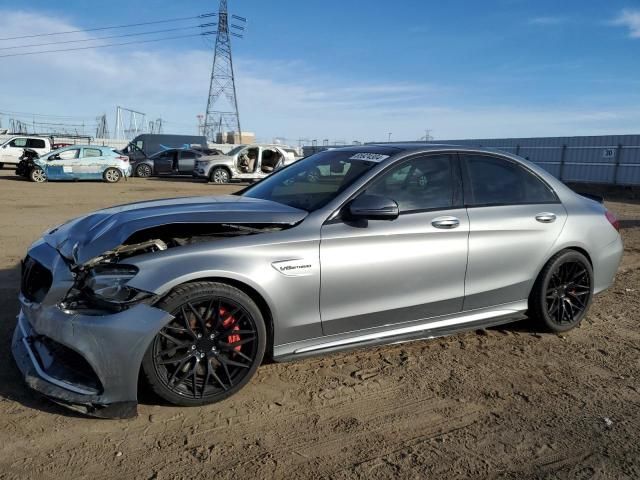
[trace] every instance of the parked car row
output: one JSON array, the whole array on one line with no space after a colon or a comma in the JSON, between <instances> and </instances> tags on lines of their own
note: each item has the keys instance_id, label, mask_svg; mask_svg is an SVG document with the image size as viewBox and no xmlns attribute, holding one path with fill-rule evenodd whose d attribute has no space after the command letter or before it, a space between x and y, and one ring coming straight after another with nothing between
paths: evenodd
<instances>
[{"instance_id":1,"label":"parked car row","mask_svg":"<svg viewBox=\"0 0 640 480\"><path fill-rule=\"evenodd\" d=\"M90 145L69 145L56 149L52 139L47 137L27 136L13 137L0 146L1 158L4 164L15 164L17 174L38 183L50 180L102 180L112 183L129 176L147 177L165 175L182 175L205 179L213 183L221 184L236 181L257 181L298 159L292 150L280 145L250 144L237 146L225 154L221 150L209 148L205 137L180 135L157 135L145 134L137 137L121 150L110 147ZM309 172L319 178L322 172Z\"/></svg>"}]
</instances>

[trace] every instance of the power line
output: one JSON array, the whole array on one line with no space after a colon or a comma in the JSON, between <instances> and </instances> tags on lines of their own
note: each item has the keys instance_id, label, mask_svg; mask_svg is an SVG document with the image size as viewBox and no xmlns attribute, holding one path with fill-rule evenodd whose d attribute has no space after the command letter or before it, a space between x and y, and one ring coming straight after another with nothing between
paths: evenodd
<instances>
[{"instance_id":1,"label":"power line","mask_svg":"<svg viewBox=\"0 0 640 480\"><path fill-rule=\"evenodd\" d=\"M70 34L105 30L141 26L156 24L173 22L204 18L212 17L217 15L217 13L205 13L200 15L189 17L185 17L168 19L132 24L120 25L104 27L99 27L93 28L59 32L54 32L37 34L21 36L0 38L0 41L12 40L38 37Z\"/></svg>"},{"instance_id":2,"label":"power line","mask_svg":"<svg viewBox=\"0 0 640 480\"><path fill-rule=\"evenodd\" d=\"M214 23L208 23L204 24L189 26L143 32L107 36L84 39L72 40L34 44L21 45L6 47L0 47L0 50L8 50L22 48L47 46L52 45L86 42L96 41L108 39L146 35L191 29L194 28L203 28L217 25Z\"/></svg>"},{"instance_id":3,"label":"power line","mask_svg":"<svg viewBox=\"0 0 640 480\"><path fill-rule=\"evenodd\" d=\"M218 32L212 31L208 31L195 34L173 36L156 39L144 40L139 40L127 42L116 43L101 45L90 46L61 49L45 50L33 52L29 52L6 54L0 55L1 58L20 56L34 55L48 53L54 53L72 51L120 46L135 44L148 43L163 41L177 39L216 34Z\"/></svg>"},{"instance_id":4,"label":"power line","mask_svg":"<svg viewBox=\"0 0 640 480\"><path fill-rule=\"evenodd\" d=\"M0 111L0 115L14 116L23 117L44 117L49 118L70 119L87 120L93 117L89 117L77 116L59 115L45 114L24 112L12 111L8 111L4 110Z\"/></svg>"}]
</instances>

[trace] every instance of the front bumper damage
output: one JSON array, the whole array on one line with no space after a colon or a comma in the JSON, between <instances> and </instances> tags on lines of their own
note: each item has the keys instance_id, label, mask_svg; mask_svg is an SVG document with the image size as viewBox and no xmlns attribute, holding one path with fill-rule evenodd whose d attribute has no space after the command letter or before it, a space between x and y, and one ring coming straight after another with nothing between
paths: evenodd
<instances>
[{"instance_id":1,"label":"front bumper damage","mask_svg":"<svg viewBox=\"0 0 640 480\"><path fill-rule=\"evenodd\" d=\"M142 359L147 348L158 331L173 318L169 313L145 304L139 304L121 312L104 315L87 315L61 310L58 306L60 291L56 282L67 276L68 268L53 248L43 243L31 249L30 254L53 272L53 283L42 302L36 303L20 295L21 308L12 343L13 356L29 387L56 402L93 416L108 418L130 418L137 414L138 377Z\"/></svg>"}]
</instances>

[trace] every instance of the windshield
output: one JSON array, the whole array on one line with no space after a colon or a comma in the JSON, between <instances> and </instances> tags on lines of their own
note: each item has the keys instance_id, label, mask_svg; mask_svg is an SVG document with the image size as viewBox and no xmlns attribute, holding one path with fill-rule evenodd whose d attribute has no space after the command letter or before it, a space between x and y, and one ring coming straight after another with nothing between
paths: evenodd
<instances>
[{"instance_id":1,"label":"windshield","mask_svg":"<svg viewBox=\"0 0 640 480\"><path fill-rule=\"evenodd\" d=\"M230 156L232 156L236 154L242 150L246 147L245 145L241 145L234 148L225 154L225 155Z\"/></svg>"},{"instance_id":2,"label":"windshield","mask_svg":"<svg viewBox=\"0 0 640 480\"><path fill-rule=\"evenodd\" d=\"M311 212L324 206L375 165L378 161L362 160L354 151L324 151L298 161L284 169L277 171L256 185L247 189L242 195L247 197L263 199L273 201Z\"/></svg>"}]
</instances>

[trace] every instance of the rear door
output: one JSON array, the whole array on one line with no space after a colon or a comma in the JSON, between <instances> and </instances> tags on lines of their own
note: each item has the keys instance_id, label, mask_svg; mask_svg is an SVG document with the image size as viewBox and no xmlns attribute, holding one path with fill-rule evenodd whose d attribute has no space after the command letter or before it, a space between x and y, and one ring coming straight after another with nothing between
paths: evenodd
<instances>
[{"instance_id":1,"label":"rear door","mask_svg":"<svg viewBox=\"0 0 640 480\"><path fill-rule=\"evenodd\" d=\"M109 166L106 158L101 149L93 147L87 147L83 148L79 158L74 161L74 171L76 178L87 179L101 179L105 170Z\"/></svg>"},{"instance_id":2,"label":"rear door","mask_svg":"<svg viewBox=\"0 0 640 480\"><path fill-rule=\"evenodd\" d=\"M195 161L198 156L195 151L189 150L184 150L180 151L179 150L178 170L180 174L192 174L195 166Z\"/></svg>"},{"instance_id":3,"label":"rear door","mask_svg":"<svg viewBox=\"0 0 640 480\"><path fill-rule=\"evenodd\" d=\"M28 138L27 141L27 147L34 150L41 156L45 154L50 150L45 139L39 138Z\"/></svg>"},{"instance_id":4,"label":"rear door","mask_svg":"<svg viewBox=\"0 0 640 480\"><path fill-rule=\"evenodd\" d=\"M321 283L320 306L324 334L332 334L406 322L459 312L463 305L469 224L466 211L462 206L461 188L455 156L444 154L430 154L408 160L381 174L363 193L393 198L399 205L400 215L395 221L368 220L365 225L333 220L322 227L320 252L321 266ZM336 175L348 175L348 172L333 172L331 177L321 177L320 182L328 181Z\"/></svg>"},{"instance_id":5,"label":"rear door","mask_svg":"<svg viewBox=\"0 0 640 480\"><path fill-rule=\"evenodd\" d=\"M470 226L469 243L469 256L465 286L464 310L487 307L527 299L536 276L548 257L551 248L561 231L566 220L566 211L551 188L533 172L522 165L505 157L482 154L460 154Z\"/></svg>"}]
</instances>

